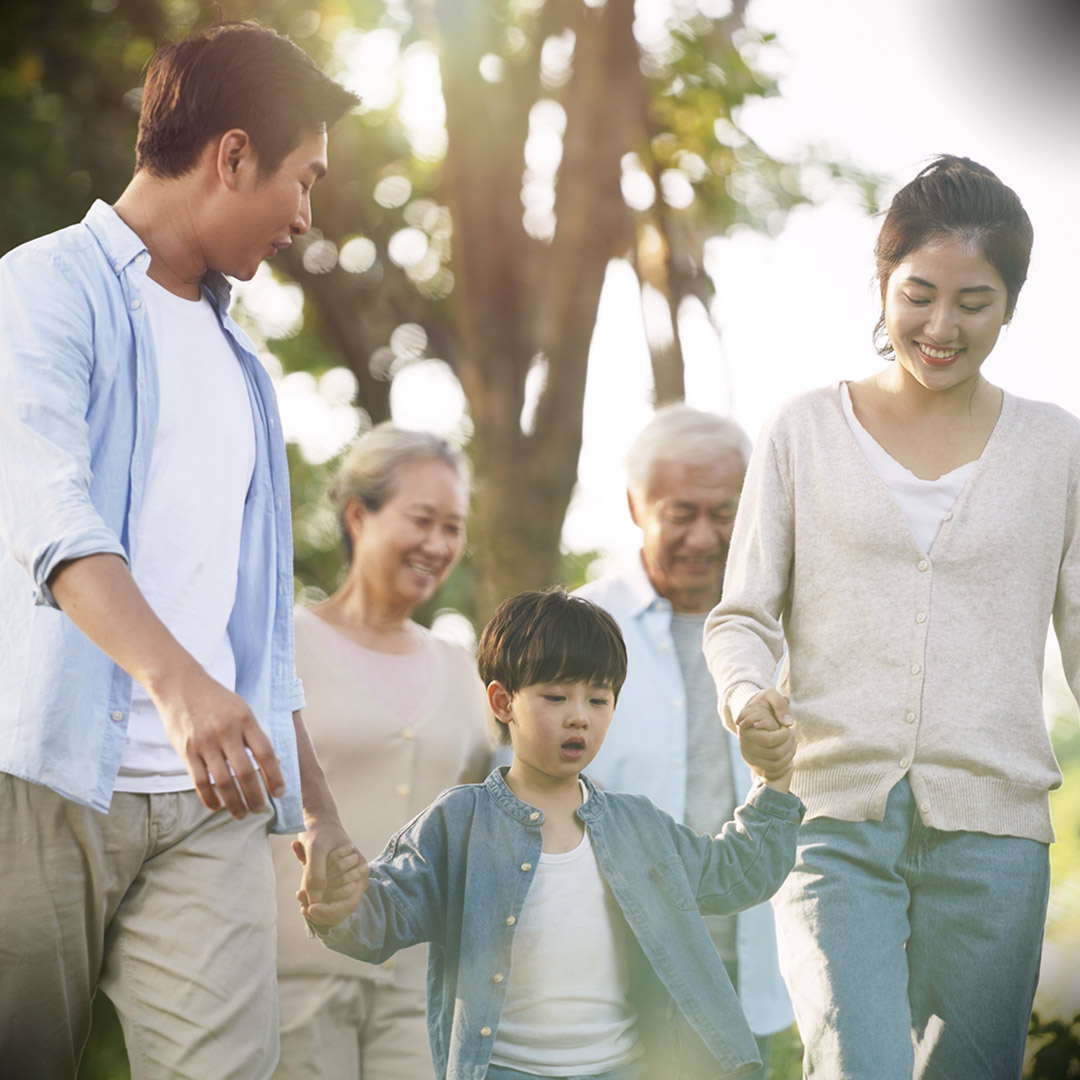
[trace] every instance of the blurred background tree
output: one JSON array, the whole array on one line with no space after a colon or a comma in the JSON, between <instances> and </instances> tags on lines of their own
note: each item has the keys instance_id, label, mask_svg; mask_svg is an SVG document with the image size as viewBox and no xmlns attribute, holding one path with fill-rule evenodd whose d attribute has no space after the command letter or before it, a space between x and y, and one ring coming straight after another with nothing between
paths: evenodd
<instances>
[{"instance_id":1,"label":"blurred background tree","mask_svg":"<svg viewBox=\"0 0 1080 1080\"><path fill-rule=\"evenodd\" d=\"M6 4L0 104L8 145L0 170L10 196L0 211L0 250L80 218L92 197L114 200L130 174L142 68L157 42L221 18L255 18L289 34L331 73L363 93L364 105L332 131L330 175L316 190L316 228L273 266L302 289L302 316L283 332L250 311L249 324L286 371L315 375L344 366L356 380L348 389L363 425L389 418L392 378L421 360L457 381L467 403L466 439L476 475L471 558L460 600L481 621L505 594L562 579L560 532L577 476L588 353L607 267L612 258L628 259L639 277L645 321L658 403L683 397L682 357L676 315L684 303L713 306L713 285L701 266L704 242L740 223L776 233L791 207L832 191L831 182L854 185L872 206L874 181L849 165L821 161L808 151L798 160L778 162L739 128L740 107L777 90L764 59L774 42L743 24L744 0L499 0L225 0L211 9L187 0L62 0L46 9L27 0ZM327 470L294 452L298 559L299 584L331 589L337 565L333 524L313 497Z\"/></svg>"}]
</instances>

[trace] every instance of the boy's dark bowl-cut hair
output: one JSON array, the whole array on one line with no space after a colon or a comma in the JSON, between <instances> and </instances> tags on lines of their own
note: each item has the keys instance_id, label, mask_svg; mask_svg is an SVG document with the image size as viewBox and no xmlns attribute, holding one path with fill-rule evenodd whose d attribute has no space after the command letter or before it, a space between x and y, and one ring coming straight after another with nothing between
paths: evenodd
<instances>
[{"instance_id":1,"label":"boy's dark bowl-cut hair","mask_svg":"<svg viewBox=\"0 0 1080 1080\"><path fill-rule=\"evenodd\" d=\"M176 178L192 171L207 143L234 128L246 131L257 155L260 176L272 175L307 134L324 131L358 103L359 97L325 75L308 55L286 37L254 22L223 23L160 48L150 62L143 90L136 153L136 167L160 178Z\"/></svg>"},{"instance_id":2,"label":"boy's dark bowl-cut hair","mask_svg":"<svg viewBox=\"0 0 1080 1080\"><path fill-rule=\"evenodd\" d=\"M626 677L627 657L622 635L616 622L606 611L584 598L570 595L559 586L551 589L518 593L501 603L481 633L477 659L479 674L486 685L497 679L511 695L534 684L580 682L610 687L616 700ZM499 724L500 736L506 734L505 725Z\"/></svg>"}]
</instances>

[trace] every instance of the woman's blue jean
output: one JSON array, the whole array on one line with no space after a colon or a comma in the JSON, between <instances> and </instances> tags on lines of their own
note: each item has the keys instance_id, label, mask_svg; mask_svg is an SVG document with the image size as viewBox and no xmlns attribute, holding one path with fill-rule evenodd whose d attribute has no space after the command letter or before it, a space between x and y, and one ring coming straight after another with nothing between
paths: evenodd
<instances>
[{"instance_id":1,"label":"woman's blue jean","mask_svg":"<svg viewBox=\"0 0 1080 1080\"><path fill-rule=\"evenodd\" d=\"M923 825L906 778L891 790L883 821L848 822L819 816L801 826L796 866L774 901L781 964L805 1047L804 1076L829 1080L1016 1080L1020 1075L1028 1025L1037 980L1049 885L1048 845L1030 840L971 832L943 832Z\"/></svg>"}]
</instances>

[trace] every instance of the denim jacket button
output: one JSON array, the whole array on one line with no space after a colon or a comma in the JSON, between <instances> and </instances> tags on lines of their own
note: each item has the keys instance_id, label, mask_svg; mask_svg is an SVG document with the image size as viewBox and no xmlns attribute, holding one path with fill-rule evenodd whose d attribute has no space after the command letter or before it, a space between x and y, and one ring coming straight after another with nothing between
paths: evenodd
<instances>
[{"instance_id":1,"label":"denim jacket button","mask_svg":"<svg viewBox=\"0 0 1080 1080\"><path fill-rule=\"evenodd\" d=\"M531 821L537 821L540 815L538 811L534 811L530 813L529 817Z\"/></svg>"},{"instance_id":2,"label":"denim jacket button","mask_svg":"<svg viewBox=\"0 0 1080 1080\"><path fill-rule=\"evenodd\" d=\"M506 918L505 923L507 926L511 926L515 925L516 921L517 921L515 916L512 915Z\"/></svg>"},{"instance_id":3,"label":"denim jacket button","mask_svg":"<svg viewBox=\"0 0 1080 1080\"><path fill-rule=\"evenodd\" d=\"M491 1036L491 1027L485 1026L480 1029L480 1035L485 1038Z\"/></svg>"},{"instance_id":4,"label":"denim jacket button","mask_svg":"<svg viewBox=\"0 0 1080 1080\"><path fill-rule=\"evenodd\" d=\"M493 982L497 984L502 982L504 979L503 973L496 973L493 977Z\"/></svg>"},{"instance_id":5,"label":"denim jacket button","mask_svg":"<svg viewBox=\"0 0 1080 1080\"><path fill-rule=\"evenodd\" d=\"M525 862L521 864L521 870L526 872L531 871L533 865L529 862Z\"/></svg>"}]
</instances>

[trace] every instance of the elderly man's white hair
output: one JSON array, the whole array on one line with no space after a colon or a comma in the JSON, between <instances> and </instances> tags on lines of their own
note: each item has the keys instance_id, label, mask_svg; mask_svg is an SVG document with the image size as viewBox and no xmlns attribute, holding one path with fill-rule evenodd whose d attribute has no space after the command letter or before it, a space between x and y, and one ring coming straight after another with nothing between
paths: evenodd
<instances>
[{"instance_id":1,"label":"elderly man's white hair","mask_svg":"<svg viewBox=\"0 0 1080 1080\"><path fill-rule=\"evenodd\" d=\"M653 470L660 463L710 466L727 454L736 453L745 464L749 459L751 444L748 436L738 424L730 419L699 410L680 402L659 407L650 421L634 440L626 456L628 487L634 499L645 497Z\"/></svg>"}]
</instances>

